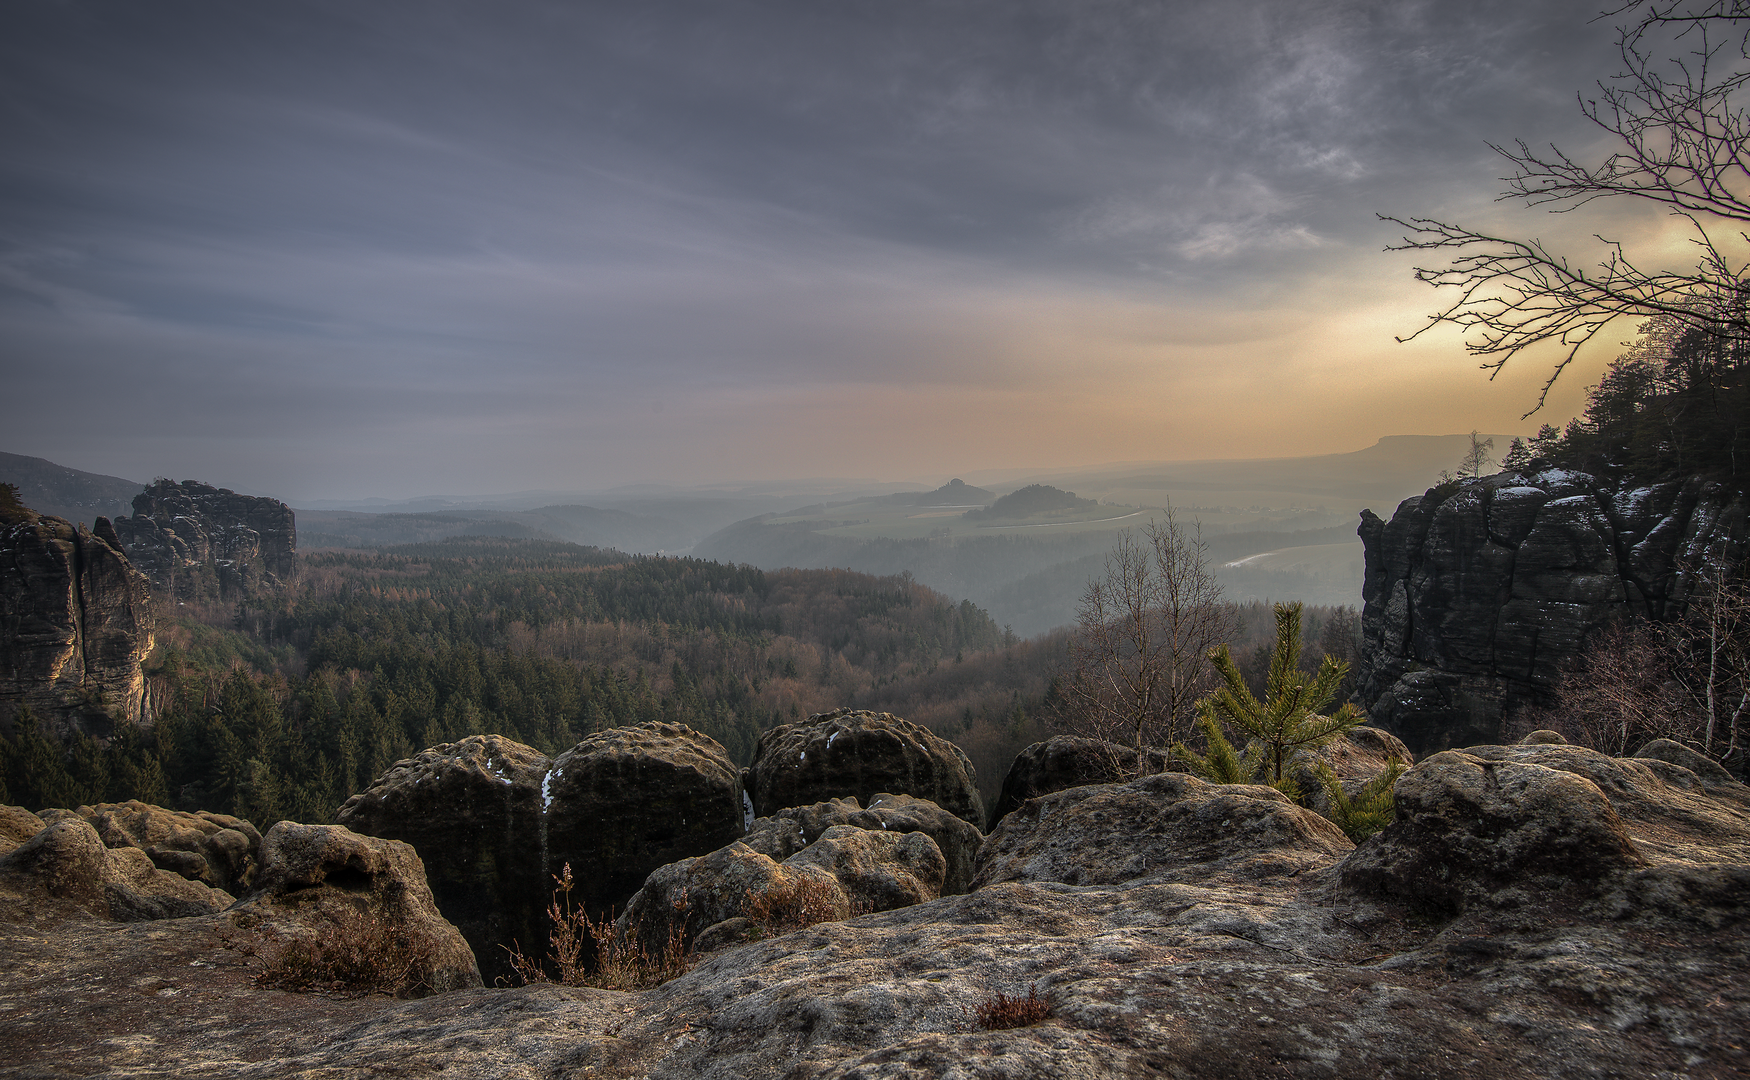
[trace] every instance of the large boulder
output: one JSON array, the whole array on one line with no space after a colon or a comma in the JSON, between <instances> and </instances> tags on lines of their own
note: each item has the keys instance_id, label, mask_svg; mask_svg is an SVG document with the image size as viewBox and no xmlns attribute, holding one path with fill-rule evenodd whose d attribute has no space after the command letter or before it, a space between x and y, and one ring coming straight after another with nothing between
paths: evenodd
<instances>
[{"instance_id":1,"label":"large boulder","mask_svg":"<svg viewBox=\"0 0 1750 1080\"><path fill-rule=\"evenodd\" d=\"M789 929L784 920L827 921L914 905L940 896L946 862L932 839L922 832L897 833L835 824L799 852L780 862L738 841L702 857L683 860L657 869L628 903L616 926L620 934L635 935L647 951L657 951L674 936L687 946L699 941L705 948L739 937Z\"/></svg>"},{"instance_id":2,"label":"large boulder","mask_svg":"<svg viewBox=\"0 0 1750 1080\"><path fill-rule=\"evenodd\" d=\"M1146 750L1139 770L1137 749L1092 738L1068 735L1058 735L1029 745L1018 754L1005 777L999 796L990 810L990 826L993 830L1002 817L1018 808L1028 799L1072 787L1120 782L1138 775L1149 775L1166 771L1168 756L1160 750Z\"/></svg>"},{"instance_id":3,"label":"large boulder","mask_svg":"<svg viewBox=\"0 0 1750 1080\"><path fill-rule=\"evenodd\" d=\"M360 835L338 825L307 825L282 820L264 835L257 891L227 913L236 926L281 948L345 951L361 944L347 939L359 934L362 926L387 931L373 946L397 948L410 966L408 990L438 992L483 985L475 959L462 935L438 912L417 853L404 842Z\"/></svg>"},{"instance_id":4,"label":"large boulder","mask_svg":"<svg viewBox=\"0 0 1750 1080\"><path fill-rule=\"evenodd\" d=\"M1395 788L1396 820L1369 840L1343 865L1343 881L1356 890L1384 895L1447 914L1486 902L1512 906L1532 892L1590 894L1609 876L1647 864L1608 796L1580 771L1551 766L1556 752L1591 754L1600 766L1612 759L1573 747L1535 746L1480 747L1434 754L1399 779Z\"/></svg>"},{"instance_id":5,"label":"large boulder","mask_svg":"<svg viewBox=\"0 0 1750 1080\"><path fill-rule=\"evenodd\" d=\"M534 953L545 947L548 931L545 911L552 885L542 846L543 784L552 762L537 750L497 735L477 735L428 749L391 767L374 785L350 798L337 812L335 822L360 834L398 840L411 845L421 858L437 907L471 945L488 985L511 973L508 948Z\"/></svg>"},{"instance_id":6,"label":"large boulder","mask_svg":"<svg viewBox=\"0 0 1750 1080\"><path fill-rule=\"evenodd\" d=\"M93 826L106 846L112 849L131 848L142 850L155 866L217 889L240 895L251 887L259 859L261 837L255 826L244 819L218 813L174 811L132 799L124 803L108 803L79 807L76 812Z\"/></svg>"},{"instance_id":7,"label":"large boulder","mask_svg":"<svg viewBox=\"0 0 1750 1080\"><path fill-rule=\"evenodd\" d=\"M655 722L594 733L554 761L544 788L546 865L556 872L569 863L578 881L574 896L595 917L624 905L658 866L714 851L741 837L746 823L739 774L723 747L710 737L685 725Z\"/></svg>"},{"instance_id":8,"label":"large boulder","mask_svg":"<svg viewBox=\"0 0 1750 1080\"><path fill-rule=\"evenodd\" d=\"M19 902L29 907L33 895L67 903L98 919L132 922L210 914L232 905L233 896L155 867L145 853L134 847L107 848L92 825L74 816L49 825L0 858L0 885Z\"/></svg>"},{"instance_id":9,"label":"large boulder","mask_svg":"<svg viewBox=\"0 0 1750 1080\"><path fill-rule=\"evenodd\" d=\"M892 714L843 709L813 716L803 722L775 727L763 733L745 778L755 815L768 816L779 810L840 797L853 797L866 803L880 792L896 792L928 800L980 828L985 818L973 765L959 748L922 727Z\"/></svg>"},{"instance_id":10,"label":"large boulder","mask_svg":"<svg viewBox=\"0 0 1750 1080\"><path fill-rule=\"evenodd\" d=\"M1213 785L1187 774L1165 773L1119 784L1070 788L1031 800L1002 819L979 850L974 891L1005 882L1059 882L1072 885L1112 885L1146 878L1152 881L1201 881L1217 877L1245 879L1295 873L1331 864L1354 848L1338 827L1272 788L1253 785Z\"/></svg>"},{"instance_id":11,"label":"large boulder","mask_svg":"<svg viewBox=\"0 0 1750 1080\"><path fill-rule=\"evenodd\" d=\"M756 819L741 840L747 847L780 862L820 839L827 829L841 824L877 831L922 832L932 837L947 862L941 895L965 893L970 886L974 861L984 836L971 824L924 799L878 792L866 810L849 797L780 810L771 816Z\"/></svg>"},{"instance_id":12,"label":"large boulder","mask_svg":"<svg viewBox=\"0 0 1750 1080\"><path fill-rule=\"evenodd\" d=\"M140 664L153 647L155 622L147 577L131 565L107 519L99 517L91 531L55 517L27 513L22 519L0 520L0 675L0 735L10 734L14 718L26 708L59 737L74 732L109 737L114 716L131 723L145 723L145 681Z\"/></svg>"}]
</instances>

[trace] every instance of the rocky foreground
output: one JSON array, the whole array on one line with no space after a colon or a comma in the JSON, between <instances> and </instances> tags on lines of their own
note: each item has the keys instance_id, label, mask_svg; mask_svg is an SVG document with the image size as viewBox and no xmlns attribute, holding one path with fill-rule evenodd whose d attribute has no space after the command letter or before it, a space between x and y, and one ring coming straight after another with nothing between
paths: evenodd
<instances>
[{"instance_id":1,"label":"rocky foreground","mask_svg":"<svg viewBox=\"0 0 1750 1080\"><path fill-rule=\"evenodd\" d=\"M747 943L701 933L704 952L687 975L633 994L552 986L456 989L415 1000L334 998L262 988L254 980L272 943L304 933L314 912L361 895L400 904L409 924L431 934L452 986L471 981L454 929L437 917L407 844L284 822L262 837L259 864L236 906L103 841L85 818L65 813L35 829L20 811L0 823L18 845L0 865L0 1076L885 1077L1728 1077L1750 1075L1750 791L1668 748L1641 759L1614 759L1567 745L1478 746L1430 756L1398 781L1399 821L1357 848L1330 822L1267 788L1211 785L1177 774L1061 790L1021 802L977 847L969 891ZM1051 1013L1034 1026L986 1031L974 1022L978 1005L1037 987ZM725 850L799 874L813 845L853 835L858 812L848 805L797 854ZM212 906L201 913L119 922L148 903ZM219 833L190 824L184 848L217 851ZM888 835L887 847L921 849L937 843L921 831ZM924 887L948 874L946 858L913 864ZM665 873L704 873L720 853Z\"/></svg>"}]
</instances>

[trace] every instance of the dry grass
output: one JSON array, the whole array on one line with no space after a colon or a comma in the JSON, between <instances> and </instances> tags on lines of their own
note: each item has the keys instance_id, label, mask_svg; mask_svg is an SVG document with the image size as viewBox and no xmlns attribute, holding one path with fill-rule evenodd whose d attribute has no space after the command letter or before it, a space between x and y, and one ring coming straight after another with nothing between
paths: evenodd
<instances>
[{"instance_id":1,"label":"dry grass","mask_svg":"<svg viewBox=\"0 0 1750 1080\"><path fill-rule=\"evenodd\" d=\"M1034 983L1025 997L1007 995L999 992L977 1005L975 1009L975 1023L980 1028L988 1030L1001 1030L1030 1026L1044 1020L1050 1013L1052 1004L1048 998L1040 996Z\"/></svg>"},{"instance_id":2,"label":"dry grass","mask_svg":"<svg viewBox=\"0 0 1750 1080\"><path fill-rule=\"evenodd\" d=\"M266 969L255 977L258 985L297 992L324 992L356 997L379 993L397 996L419 996L432 991L430 976L435 960L431 943L415 939L381 915L348 907L333 917L333 927L313 937L294 939L265 954Z\"/></svg>"},{"instance_id":3,"label":"dry grass","mask_svg":"<svg viewBox=\"0 0 1750 1080\"><path fill-rule=\"evenodd\" d=\"M806 928L822 922L837 921L848 916L842 905L842 895L834 882L828 879L806 874L784 884L774 886L761 894L749 889L742 913L757 929L753 936L760 938L779 935Z\"/></svg>"},{"instance_id":4,"label":"dry grass","mask_svg":"<svg viewBox=\"0 0 1750 1080\"><path fill-rule=\"evenodd\" d=\"M569 862L555 878L555 892L547 913L552 926L548 959L553 975L539 958L530 958L515 948L507 947L514 974L525 984L552 981L564 985L627 991L653 987L686 972L694 960L686 949L684 933L688 903L684 895L675 903L676 919L661 950L653 953L642 946L636 925L625 934L617 932L611 911L598 920L591 918L582 906L573 907L568 897L575 883Z\"/></svg>"}]
</instances>

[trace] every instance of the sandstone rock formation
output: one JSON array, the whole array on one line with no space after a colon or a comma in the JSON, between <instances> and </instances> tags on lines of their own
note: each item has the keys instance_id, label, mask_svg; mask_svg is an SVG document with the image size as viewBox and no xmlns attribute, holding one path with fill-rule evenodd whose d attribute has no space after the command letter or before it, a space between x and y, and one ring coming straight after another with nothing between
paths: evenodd
<instances>
[{"instance_id":1,"label":"sandstone rock formation","mask_svg":"<svg viewBox=\"0 0 1750 1080\"><path fill-rule=\"evenodd\" d=\"M768 816L779 810L847 796L867 802L880 792L901 793L928 800L980 828L984 823L984 810L973 765L959 748L918 725L888 713L844 709L812 716L804 722L774 727L763 734L744 778L755 815Z\"/></svg>"},{"instance_id":2,"label":"sandstone rock formation","mask_svg":"<svg viewBox=\"0 0 1750 1080\"><path fill-rule=\"evenodd\" d=\"M1443 486L1402 502L1388 523L1366 510L1359 531L1366 549L1362 657L1357 669L1359 692L1374 724L1398 735L1419 755L1454 746L1499 742L1503 717L1520 705L1542 703L1563 663L1575 658L1589 635L1610 620L1632 612L1657 619L1676 616L1689 596L1704 556L1736 564L1744 558L1750 501L1715 483L1694 479L1626 490L1612 489L1583 474L1550 469L1528 476L1510 472Z\"/></svg>"},{"instance_id":3,"label":"sandstone rock formation","mask_svg":"<svg viewBox=\"0 0 1750 1080\"><path fill-rule=\"evenodd\" d=\"M147 579L130 564L110 523L100 516L90 532L56 517L28 514L24 518L0 523L0 734L10 734L13 717L25 706L61 738L73 731L107 738L113 719L131 723L145 723L145 685L139 664L153 646L153 617Z\"/></svg>"},{"instance_id":4,"label":"sandstone rock formation","mask_svg":"<svg viewBox=\"0 0 1750 1080\"><path fill-rule=\"evenodd\" d=\"M253 824L238 817L210 812L182 812L131 800L125 803L80 806L75 812L93 826L106 848L140 848L155 867L239 896L252 886L260 856L261 836Z\"/></svg>"},{"instance_id":5,"label":"sandstone rock formation","mask_svg":"<svg viewBox=\"0 0 1750 1080\"><path fill-rule=\"evenodd\" d=\"M0 858L0 891L16 904L28 906L57 901L68 903L99 919L130 922L208 914L227 908L235 901L231 895L159 869L137 848L108 849L90 824L74 817L46 826Z\"/></svg>"},{"instance_id":6,"label":"sandstone rock formation","mask_svg":"<svg viewBox=\"0 0 1750 1080\"><path fill-rule=\"evenodd\" d=\"M1018 808L1028 799L1072 787L1121 781L1138 775L1137 753L1134 748L1085 737L1058 735L1026 747L1018 754L1005 777L998 799L990 809L990 828L994 829L1002 817ZM1162 773L1168 766L1168 756L1159 750L1148 750L1141 774Z\"/></svg>"},{"instance_id":7,"label":"sandstone rock formation","mask_svg":"<svg viewBox=\"0 0 1750 1080\"><path fill-rule=\"evenodd\" d=\"M743 834L745 809L738 772L720 743L684 725L657 722L594 733L556 759L542 784L544 839L547 866L554 871L571 864L578 883L573 899L582 902L594 917L624 904L657 866L720 849Z\"/></svg>"},{"instance_id":8,"label":"sandstone rock formation","mask_svg":"<svg viewBox=\"0 0 1750 1080\"><path fill-rule=\"evenodd\" d=\"M231 599L278 588L294 574L296 565L296 531L293 511L285 504L271 498L248 496L195 481L176 482L160 478L133 499L133 516L116 519L114 526L131 561L148 575L157 588L180 599Z\"/></svg>"},{"instance_id":9,"label":"sandstone rock formation","mask_svg":"<svg viewBox=\"0 0 1750 1080\"><path fill-rule=\"evenodd\" d=\"M545 948L549 929L544 912L552 886L542 847L543 786L551 761L532 748L497 735L478 735L427 749L415 757L395 764L370 788L353 796L337 811L335 822L358 833L403 841L417 850L438 907L470 944L487 984L510 974L508 947L535 955ZM594 872L578 866L586 878Z\"/></svg>"},{"instance_id":10,"label":"sandstone rock formation","mask_svg":"<svg viewBox=\"0 0 1750 1080\"><path fill-rule=\"evenodd\" d=\"M757 903L796 904L795 892L803 890L810 905L828 910L832 919L910 906L939 897L946 863L933 840L922 832L896 833L839 825L828 828L819 838L781 863L738 842L701 857L679 861L657 869L628 903L616 926L621 934L637 934L647 950L658 951L674 932L689 944L710 935L718 945L732 942L738 934L710 932L734 920L742 933L770 932L748 919Z\"/></svg>"},{"instance_id":11,"label":"sandstone rock formation","mask_svg":"<svg viewBox=\"0 0 1750 1080\"><path fill-rule=\"evenodd\" d=\"M907 795L877 793L864 810L854 798L834 799L804 807L791 807L754 821L740 841L750 849L781 862L820 839L828 828L843 824L869 830L905 833L916 831L929 835L945 858L945 876L939 891L944 895L963 893L970 887L975 857L984 837L974 826L930 802Z\"/></svg>"},{"instance_id":12,"label":"sandstone rock formation","mask_svg":"<svg viewBox=\"0 0 1750 1080\"><path fill-rule=\"evenodd\" d=\"M1269 789L1216 787L1174 774L1050 793L1004 818L985 866L1009 865L1015 877L955 895L740 944L728 933L687 975L637 994L552 986L463 990L415 1001L350 1001L264 991L251 981L263 961L231 914L127 924L80 920L45 923L38 908L0 907L0 1073L116 1077L229 1077L740 1077L1205 1078L1244 1080L1273 1076L1540 1080L1567 1075L1721 1078L1750 1074L1750 999L1742 990L1750 953L1750 789L1656 757L1619 760L1563 745L1475 746L1420 763L1418 813L1353 849ZM1352 868L1409 865L1412 847L1435 878L1442 852L1460 856L1445 870L1459 904L1428 903ZM1558 819L1608 839L1625 837L1631 857L1536 862ZM1043 1022L1011 1030L982 1030L975 1011L995 994L1025 995L1032 986L1049 1002ZM770 877L777 864L739 843L714 852L726 896ZM1490 884L1487 837L1498 828L1508 857L1530 856L1537 881ZM1477 816L1461 800L1475 795L1479 808L1517 801L1527 818ZM900 843L906 835L848 829L829 838ZM1126 838L1153 858L1127 858ZM1103 883L1068 884L1071 871Z\"/></svg>"},{"instance_id":13,"label":"sandstone rock formation","mask_svg":"<svg viewBox=\"0 0 1750 1080\"><path fill-rule=\"evenodd\" d=\"M460 933L440 915L426 882L423 865L412 847L398 841L362 836L340 826L304 825L287 821L276 824L262 839L262 864L255 892L226 914L234 925L258 935L294 939L329 935L351 915L363 912L384 920L416 945L413 951L421 957L418 982L436 992L483 985L475 959Z\"/></svg>"},{"instance_id":14,"label":"sandstone rock formation","mask_svg":"<svg viewBox=\"0 0 1750 1080\"><path fill-rule=\"evenodd\" d=\"M1141 879L1169 882L1189 873L1203 879L1216 875L1247 878L1294 874L1335 861L1354 847L1341 830L1320 815L1298 806L1274 788L1252 785L1212 785L1186 773L1164 773L1121 784L1070 788L1032 800L1002 820L979 851L973 891L1006 882L1059 882L1070 885L1114 885Z\"/></svg>"}]
</instances>

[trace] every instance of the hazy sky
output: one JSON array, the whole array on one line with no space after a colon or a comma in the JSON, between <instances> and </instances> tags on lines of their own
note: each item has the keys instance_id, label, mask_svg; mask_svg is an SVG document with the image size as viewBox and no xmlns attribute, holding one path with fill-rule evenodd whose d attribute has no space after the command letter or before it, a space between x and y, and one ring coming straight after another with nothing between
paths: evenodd
<instances>
[{"instance_id":1,"label":"hazy sky","mask_svg":"<svg viewBox=\"0 0 1750 1080\"><path fill-rule=\"evenodd\" d=\"M1603 147L1578 116L1574 95L1616 69L1612 31L1595 0L1424 3L793 0L670 2L289 2L10 0L0 16L0 358L6 404L1 449L139 479L168 474L298 499L831 475L934 480L982 469L1360 449L1384 434L1520 430L1547 364L1529 359L1491 385L1449 331L1395 345L1438 305L1375 212L1493 222L1520 235L1555 233L1545 214L1492 204L1503 168L1487 141L1554 140L1583 157ZM1600 349L1554 398L1560 422L1613 348Z\"/></svg>"}]
</instances>

